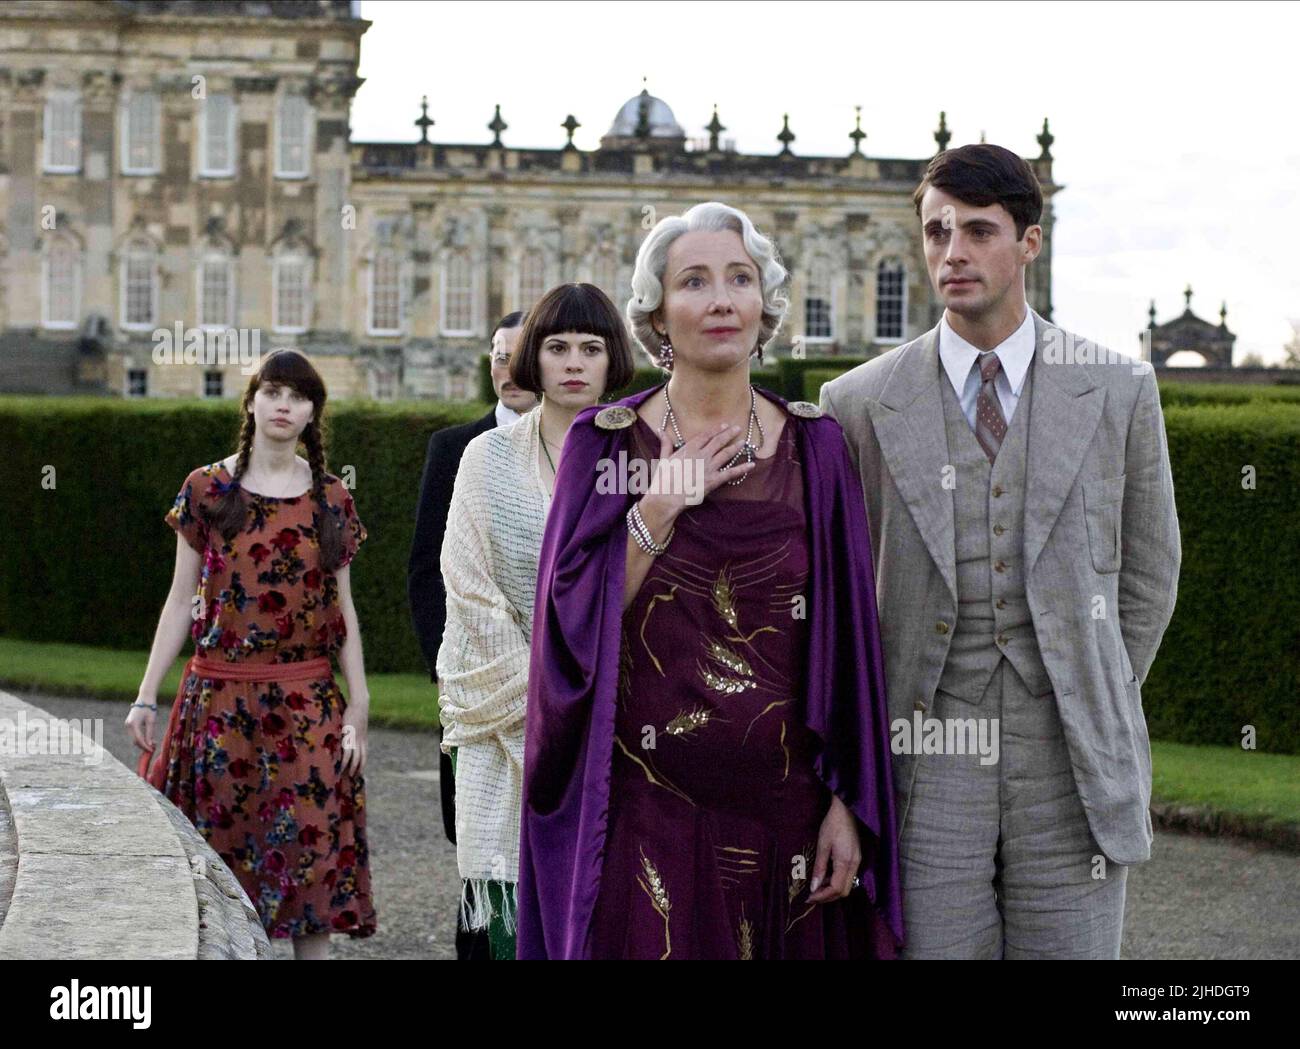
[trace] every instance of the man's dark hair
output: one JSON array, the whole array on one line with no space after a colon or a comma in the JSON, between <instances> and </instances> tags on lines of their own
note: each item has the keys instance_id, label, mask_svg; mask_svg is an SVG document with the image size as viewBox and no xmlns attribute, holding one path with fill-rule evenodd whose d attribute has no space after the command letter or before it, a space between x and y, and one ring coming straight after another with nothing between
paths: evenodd
<instances>
[{"instance_id":1,"label":"man's dark hair","mask_svg":"<svg viewBox=\"0 0 1300 1049\"><path fill-rule=\"evenodd\" d=\"M489 347L494 339L497 332L503 329L513 329L520 326L523 323L525 315L523 311L514 311L501 318L491 332L489 339Z\"/></svg>"},{"instance_id":2,"label":"man's dark hair","mask_svg":"<svg viewBox=\"0 0 1300 1049\"><path fill-rule=\"evenodd\" d=\"M544 294L530 311L510 366L511 379L519 388L541 395L542 387L539 357L543 341L551 335L568 333L593 334L603 338L609 359L604 392L610 393L627 385L633 379L634 366L627 330L622 316L603 291L590 283L566 283L554 287Z\"/></svg>"},{"instance_id":3,"label":"man's dark hair","mask_svg":"<svg viewBox=\"0 0 1300 1049\"><path fill-rule=\"evenodd\" d=\"M913 195L915 212L920 217L922 198L929 187L937 188L971 206L978 207L1001 204L1014 220L1017 240L1022 240L1029 225L1039 224L1043 204L1041 188L1031 167L1021 156L994 144L978 143L943 151L930 161L923 178Z\"/></svg>"}]
</instances>

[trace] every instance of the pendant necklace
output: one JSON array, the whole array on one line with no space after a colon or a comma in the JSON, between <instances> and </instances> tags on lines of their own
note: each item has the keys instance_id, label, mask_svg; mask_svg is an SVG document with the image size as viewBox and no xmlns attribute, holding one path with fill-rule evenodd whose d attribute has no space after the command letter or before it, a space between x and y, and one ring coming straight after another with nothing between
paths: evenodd
<instances>
[{"instance_id":1,"label":"pendant necklace","mask_svg":"<svg viewBox=\"0 0 1300 1049\"><path fill-rule=\"evenodd\" d=\"M751 401L748 424L745 439L740 449L725 465L724 469L737 465L743 457L746 462L755 463L756 453L765 440L765 433L756 413L756 400L754 387L751 383L750 390ZM666 409L660 429L660 433L671 423L675 439L674 450L680 449L685 442L681 434L665 384L664 390ZM736 479L725 482L730 486L737 486L745 481L749 474L745 473ZM755 445L751 442L756 425L759 433L759 444Z\"/></svg>"}]
</instances>

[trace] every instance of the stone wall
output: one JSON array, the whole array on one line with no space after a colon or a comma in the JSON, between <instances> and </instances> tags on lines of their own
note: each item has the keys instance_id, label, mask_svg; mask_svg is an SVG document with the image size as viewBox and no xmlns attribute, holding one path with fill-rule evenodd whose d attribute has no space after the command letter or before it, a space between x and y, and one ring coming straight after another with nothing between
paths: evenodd
<instances>
[{"instance_id":1,"label":"stone wall","mask_svg":"<svg viewBox=\"0 0 1300 1049\"><path fill-rule=\"evenodd\" d=\"M12 753L17 747L0 745L0 959L127 959L268 958L271 947L256 912L234 875L171 803L77 728L63 734L63 753ZM56 722L39 708L0 691L0 728L11 742L38 721Z\"/></svg>"}]
</instances>

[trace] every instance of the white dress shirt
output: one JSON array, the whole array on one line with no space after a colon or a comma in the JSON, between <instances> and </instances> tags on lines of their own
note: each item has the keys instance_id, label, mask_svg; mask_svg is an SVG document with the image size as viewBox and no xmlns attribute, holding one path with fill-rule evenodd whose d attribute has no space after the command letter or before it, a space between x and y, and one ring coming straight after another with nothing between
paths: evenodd
<instances>
[{"instance_id":1,"label":"white dress shirt","mask_svg":"<svg viewBox=\"0 0 1300 1049\"><path fill-rule=\"evenodd\" d=\"M521 418L521 414L508 407L499 398L495 410L496 426L507 426L517 421Z\"/></svg>"},{"instance_id":2,"label":"white dress shirt","mask_svg":"<svg viewBox=\"0 0 1300 1049\"><path fill-rule=\"evenodd\" d=\"M1020 326L1005 340L992 350L983 352L965 340L948 324L946 310L940 323L939 338L939 354L942 365L960 402L963 413L974 431L978 397L982 380L975 362L986 352L997 352L1001 366L994 383L1006 422L1010 425L1036 346L1035 328L1031 311L1026 307L1025 317Z\"/></svg>"}]
</instances>

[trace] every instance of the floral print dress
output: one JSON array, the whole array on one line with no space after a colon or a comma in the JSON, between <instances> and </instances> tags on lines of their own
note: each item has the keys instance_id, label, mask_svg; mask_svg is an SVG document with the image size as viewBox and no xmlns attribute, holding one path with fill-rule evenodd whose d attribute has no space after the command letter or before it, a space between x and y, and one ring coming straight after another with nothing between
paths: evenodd
<instances>
[{"instance_id":1,"label":"floral print dress","mask_svg":"<svg viewBox=\"0 0 1300 1049\"><path fill-rule=\"evenodd\" d=\"M241 881L271 938L287 938L327 932L363 937L376 933L376 916L371 897L363 777L343 774L342 719L346 704L331 672L313 680L234 681L188 675L182 685L176 733L166 742L164 794L179 807ZM242 666L288 664L337 655L347 634L334 573L321 570L312 494L278 499L245 491L247 515L245 528L228 542L201 516L234 482L220 461L191 472L164 520L203 556L192 631L198 657ZM367 536L347 489L337 477L327 474L326 502L344 523L344 566Z\"/></svg>"}]
</instances>

